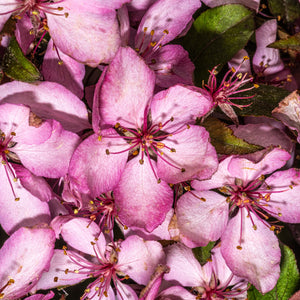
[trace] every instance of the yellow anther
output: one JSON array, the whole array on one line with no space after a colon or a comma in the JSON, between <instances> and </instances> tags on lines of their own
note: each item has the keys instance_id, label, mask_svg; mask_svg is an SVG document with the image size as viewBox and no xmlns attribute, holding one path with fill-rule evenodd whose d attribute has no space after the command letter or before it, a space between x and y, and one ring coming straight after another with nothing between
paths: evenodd
<instances>
[{"instance_id":1,"label":"yellow anther","mask_svg":"<svg viewBox=\"0 0 300 300\"><path fill-rule=\"evenodd\" d=\"M132 153L134 156L138 155L139 151L137 150L136 150Z\"/></svg>"},{"instance_id":2,"label":"yellow anther","mask_svg":"<svg viewBox=\"0 0 300 300\"><path fill-rule=\"evenodd\" d=\"M271 231L274 231L275 230L275 226L273 224L270 228Z\"/></svg>"},{"instance_id":3,"label":"yellow anther","mask_svg":"<svg viewBox=\"0 0 300 300\"><path fill-rule=\"evenodd\" d=\"M165 34L169 34L169 32L166 28L163 32Z\"/></svg>"},{"instance_id":4,"label":"yellow anther","mask_svg":"<svg viewBox=\"0 0 300 300\"><path fill-rule=\"evenodd\" d=\"M16 197L15 200L15 201L19 201L20 199L20 197Z\"/></svg>"},{"instance_id":5,"label":"yellow anther","mask_svg":"<svg viewBox=\"0 0 300 300\"><path fill-rule=\"evenodd\" d=\"M278 213L278 216L281 217L282 215L282 213Z\"/></svg>"},{"instance_id":6,"label":"yellow anther","mask_svg":"<svg viewBox=\"0 0 300 300\"><path fill-rule=\"evenodd\" d=\"M64 16L67 18L69 15L70 14L66 12L65 14L64 12Z\"/></svg>"},{"instance_id":7,"label":"yellow anther","mask_svg":"<svg viewBox=\"0 0 300 300\"><path fill-rule=\"evenodd\" d=\"M33 12L32 10L32 14L37 16L39 14L38 11L34 10Z\"/></svg>"},{"instance_id":8,"label":"yellow anther","mask_svg":"<svg viewBox=\"0 0 300 300\"><path fill-rule=\"evenodd\" d=\"M161 149L165 147L165 144L160 142L156 142L158 143L156 144L157 148L160 148Z\"/></svg>"},{"instance_id":9,"label":"yellow anther","mask_svg":"<svg viewBox=\"0 0 300 300\"><path fill-rule=\"evenodd\" d=\"M289 188L292 189L293 189L293 185L289 185Z\"/></svg>"},{"instance_id":10,"label":"yellow anther","mask_svg":"<svg viewBox=\"0 0 300 300\"><path fill-rule=\"evenodd\" d=\"M128 230L128 228L125 224L123 228L125 229L123 230Z\"/></svg>"},{"instance_id":11,"label":"yellow anther","mask_svg":"<svg viewBox=\"0 0 300 300\"><path fill-rule=\"evenodd\" d=\"M202 197L200 199L201 201L206 202L206 199Z\"/></svg>"},{"instance_id":12,"label":"yellow anther","mask_svg":"<svg viewBox=\"0 0 300 300\"><path fill-rule=\"evenodd\" d=\"M88 289L87 287L84 291L85 293L89 293L90 291L89 287Z\"/></svg>"},{"instance_id":13,"label":"yellow anther","mask_svg":"<svg viewBox=\"0 0 300 300\"><path fill-rule=\"evenodd\" d=\"M16 133L14 132L9 133L13 136L16 136Z\"/></svg>"},{"instance_id":14,"label":"yellow anther","mask_svg":"<svg viewBox=\"0 0 300 300\"><path fill-rule=\"evenodd\" d=\"M74 214L78 214L79 210L77 208L73 210Z\"/></svg>"},{"instance_id":15,"label":"yellow anther","mask_svg":"<svg viewBox=\"0 0 300 300\"><path fill-rule=\"evenodd\" d=\"M106 151L106 155L109 155L110 154L109 149L106 149L105 153Z\"/></svg>"},{"instance_id":16,"label":"yellow anther","mask_svg":"<svg viewBox=\"0 0 300 300\"><path fill-rule=\"evenodd\" d=\"M142 166L144 164L144 160L142 159L140 159L139 162Z\"/></svg>"},{"instance_id":17,"label":"yellow anther","mask_svg":"<svg viewBox=\"0 0 300 300\"><path fill-rule=\"evenodd\" d=\"M233 67L232 66L231 70L233 73L236 72L236 69Z\"/></svg>"},{"instance_id":18,"label":"yellow anther","mask_svg":"<svg viewBox=\"0 0 300 300\"><path fill-rule=\"evenodd\" d=\"M152 42L149 44L153 47L156 46L157 42Z\"/></svg>"},{"instance_id":19,"label":"yellow anther","mask_svg":"<svg viewBox=\"0 0 300 300\"><path fill-rule=\"evenodd\" d=\"M154 34L154 30L151 30L150 35L153 36Z\"/></svg>"},{"instance_id":20,"label":"yellow anther","mask_svg":"<svg viewBox=\"0 0 300 300\"><path fill-rule=\"evenodd\" d=\"M116 123L114 126L115 129L118 129L120 127L120 123Z\"/></svg>"},{"instance_id":21,"label":"yellow anther","mask_svg":"<svg viewBox=\"0 0 300 300\"><path fill-rule=\"evenodd\" d=\"M65 274L68 274L69 270L70 269L65 269L64 273L65 271Z\"/></svg>"},{"instance_id":22,"label":"yellow anther","mask_svg":"<svg viewBox=\"0 0 300 300\"><path fill-rule=\"evenodd\" d=\"M191 187L190 186L186 186L185 185L184 190L189 191L191 190Z\"/></svg>"},{"instance_id":23,"label":"yellow anther","mask_svg":"<svg viewBox=\"0 0 300 300\"><path fill-rule=\"evenodd\" d=\"M245 60L249 60L249 57L248 56L244 56L243 58L244 62Z\"/></svg>"},{"instance_id":24,"label":"yellow anther","mask_svg":"<svg viewBox=\"0 0 300 300\"><path fill-rule=\"evenodd\" d=\"M5 155L6 154L9 154L9 150L5 149L7 150L4 150Z\"/></svg>"},{"instance_id":25,"label":"yellow anther","mask_svg":"<svg viewBox=\"0 0 300 300\"><path fill-rule=\"evenodd\" d=\"M58 282L58 277L54 277L54 282Z\"/></svg>"},{"instance_id":26,"label":"yellow anther","mask_svg":"<svg viewBox=\"0 0 300 300\"><path fill-rule=\"evenodd\" d=\"M253 229L256 230L257 230L257 225L253 225Z\"/></svg>"},{"instance_id":27,"label":"yellow anther","mask_svg":"<svg viewBox=\"0 0 300 300\"><path fill-rule=\"evenodd\" d=\"M74 270L74 273L78 274L79 272L79 270Z\"/></svg>"},{"instance_id":28,"label":"yellow anther","mask_svg":"<svg viewBox=\"0 0 300 300\"><path fill-rule=\"evenodd\" d=\"M96 243L92 241L90 242L93 247Z\"/></svg>"},{"instance_id":29,"label":"yellow anther","mask_svg":"<svg viewBox=\"0 0 300 300\"><path fill-rule=\"evenodd\" d=\"M64 64L62 60L59 60L58 63L59 66L62 66Z\"/></svg>"},{"instance_id":30,"label":"yellow anther","mask_svg":"<svg viewBox=\"0 0 300 300\"><path fill-rule=\"evenodd\" d=\"M181 168L181 171L182 173L186 171L185 168Z\"/></svg>"},{"instance_id":31,"label":"yellow anther","mask_svg":"<svg viewBox=\"0 0 300 300\"><path fill-rule=\"evenodd\" d=\"M226 202L229 203L231 202L231 197L228 196L226 199Z\"/></svg>"},{"instance_id":32,"label":"yellow anther","mask_svg":"<svg viewBox=\"0 0 300 300\"><path fill-rule=\"evenodd\" d=\"M43 25L44 30L49 31L49 27L47 25Z\"/></svg>"},{"instance_id":33,"label":"yellow anther","mask_svg":"<svg viewBox=\"0 0 300 300\"><path fill-rule=\"evenodd\" d=\"M30 35L34 35L34 29L30 29L29 32Z\"/></svg>"},{"instance_id":34,"label":"yellow anther","mask_svg":"<svg viewBox=\"0 0 300 300\"><path fill-rule=\"evenodd\" d=\"M172 152L176 152L176 149L175 148L171 148L170 151Z\"/></svg>"},{"instance_id":35,"label":"yellow anther","mask_svg":"<svg viewBox=\"0 0 300 300\"><path fill-rule=\"evenodd\" d=\"M187 129L190 129L190 125L187 124Z\"/></svg>"},{"instance_id":36,"label":"yellow anther","mask_svg":"<svg viewBox=\"0 0 300 300\"><path fill-rule=\"evenodd\" d=\"M104 291L103 293L105 297L108 297L108 295L107 291Z\"/></svg>"},{"instance_id":37,"label":"yellow anther","mask_svg":"<svg viewBox=\"0 0 300 300\"><path fill-rule=\"evenodd\" d=\"M240 80L241 80L243 76L243 74L241 73L239 73L235 76Z\"/></svg>"},{"instance_id":38,"label":"yellow anther","mask_svg":"<svg viewBox=\"0 0 300 300\"><path fill-rule=\"evenodd\" d=\"M242 250L242 246L239 245L235 247L239 250Z\"/></svg>"},{"instance_id":39,"label":"yellow anther","mask_svg":"<svg viewBox=\"0 0 300 300\"><path fill-rule=\"evenodd\" d=\"M159 178L157 181L158 185L159 184L161 183L161 179Z\"/></svg>"},{"instance_id":40,"label":"yellow anther","mask_svg":"<svg viewBox=\"0 0 300 300\"><path fill-rule=\"evenodd\" d=\"M63 9L63 7L57 7L58 12L59 11L62 11Z\"/></svg>"},{"instance_id":41,"label":"yellow anther","mask_svg":"<svg viewBox=\"0 0 300 300\"><path fill-rule=\"evenodd\" d=\"M17 176L16 178L15 176L13 179L14 182L17 182L18 180Z\"/></svg>"},{"instance_id":42,"label":"yellow anther","mask_svg":"<svg viewBox=\"0 0 300 300\"><path fill-rule=\"evenodd\" d=\"M102 140L102 136L100 134L98 137L98 141L101 141Z\"/></svg>"},{"instance_id":43,"label":"yellow anther","mask_svg":"<svg viewBox=\"0 0 300 300\"><path fill-rule=\"evenodd\" d=\"M0 293L0 299L3 299L4 295L4 293Z\"/></svg>"},{"instance_id":44,"label":"yellow anther","mask_svg":"<svg viewBox=\"0 0 300 300\"><path fill-rule=\"evenodd\" d=\"M148 29L148 27L144 27L143 31L144 30L145 33Z\"/></svg>"},{"instance_id":45,"label":"yellow anther","mask_svg":"<svg viewBox=\"0 0 300 300\"><path fill-rule=\"evenodd\" d=\"M256 88L259 88L259 85L258 84L254 84L252 85Z\"/></svg>"}]
</instances>

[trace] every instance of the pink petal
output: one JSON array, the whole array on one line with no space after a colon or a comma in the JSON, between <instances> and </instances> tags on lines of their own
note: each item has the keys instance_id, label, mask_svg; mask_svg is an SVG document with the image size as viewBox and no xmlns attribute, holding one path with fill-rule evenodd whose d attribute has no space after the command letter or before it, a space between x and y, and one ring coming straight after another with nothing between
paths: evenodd
<instances>
[{"instance_id":1,"label":"pink petal","mask_svg":"<svg viewBox=\"0 0 300 300\"><path fill-rule=\"evenodd\" d=\"M162 299L167 299L186 300L195 300L195 295L192 294L184 288L180 286L173 286L163 291L159 294L159 297L162 297ZM174 298L175 297L177 298Z\"/></svg>"},{"instance_id":2,"label":"pink petal","mask_svg":"<svg viewBox=\"0 0 300 300\"><path fill-rule=\"evenodd\" d=\"M120 48L112 62L109 66L102 84L99 97L100 101L100 113L103 124L115 125L118 121L123 126L131 128L138 128L143 124L144 112L149 101L152 97L155 81L155 75L148 67L140 56L131 48Z\"/></svg>"},{"instance_id":3,"label":"pink petal","mask_svg":"<svg viewBox=\"0 0 300 300\"><path fill-rule=\"evenodd\" d=\"M142 166L137 157L128 162L117 187L114 190L115 203L119 218L123 223L129 227L133 226L143 228L150 232L163 223L167 214L171 207L173 202L173 193L170 187L162 180L159 184L156 177L153 172L156 172L156 163L151 159L151 165L146 157Z\"/></svg>"},{"instance_id":4,"label":"pink petal","mask_svg":"<svg viewBox=\"0 0 300 300\"><path fill-rule=\"evenodd\" d=\"M168 121L170 122L162 127L164 131L172 132L181 126L188 124L194 124L197 117L201 117L205 115L210 111L212 107L212 103L211 99L207 98L200 93L189 88L180 85L176 85L166 90L162 91L155 95L151 103L151 112L153 123L161 123L163 124ZM169 121L172 117L174 120L171 122Z\"/></svg>"},{"instance_id":5,"label":"pink petal","mask_svg":"<svg viewBox=\"0 0 300 300\"><path fill-rule=\"evenodd\" d=\"M102 130L103 137L100 142L98 138L99 136L95 134L89 137L81 143L74 153L70 163L69 172L70 179L79 191L87 194L90 192L93 198L101 194L112 190L119 181L126 163L128 155L128 151L122 152L121 151L128 147L128 145L123 139L110 137L111 136L116 136L117 134L112 130ZM121 152L121 153L106 155L106 149L109 149L110 152Z\"/></svg>"},{"instance_id":6,"label":"pink petal","mask_svg":"<svg viewBox=\"0 0 300 300\"><path fill-rule=\"evenodd\" d=\"M70 57L66 55L57 49L55 51L52 38L48 44L46 52L43 60L42 69L43 76L46 81L56 82L62 85L68 89L73 93L79 98L83 98L83 85L82 81L85 75L85 68L83 64L79 63Z\"/></svg>"},{"instance_id":7,"label":"pink petal","mask_svg":"<svg viewBox=\"0 0 300 300\"><path fill-rule=\"evenodd\" d=\"M131 236L121 243L120 250L118 257L118 269L124 273L129 275L133 280L140 284L146 285L150 279L151 276L154 272L158 264L163 264L165 260L165 255L162 248L161 244L155 241L145 241L138 236Z\"/></svg>"},{"instance_id":8,"label":"pink petal","mask_svg":"<svg viewBox=\"0 0 300 300\"><path fill-rule=\"evenodd\" d=\"M87 254L94 256L95 252L92 244L90 242L95 243L98 238L99 245L102 245L101 249L106 246L105 236L101 233L100 235L100 228L96 223L92 222L88 219L84 218L74 218L64 224L61 229L61 234L65 242L73 248Z\"/></svg>"},{"instance_id":9,"label":"pink petal","mask_svg":"<svg viewBox=\"0 0 300 300\"><path fill-rule=\"evenodd\" d=\"M209 191L203 192L191 191L193 192L188 192L181 196L177 202L176 211L178 226L182 235L191 240L199 246L206 246L209 241L215 241L220 238L226 227L228 219L228 204L225 197L214 192Z\"/></svg>"},{"instance_id":10,"label":"pink petal","mask_svg":"<svg viewBox=\"0 0 300 300\"><path fill-rule=\"evenodd\" d=\"M197 0L185 0L187 1L175 0L171 1L165 0L157 0L147 11L142 19L138 29L135 45L137 49L138 47L143 53L151 42L156 42L162 45L165 45L179 35L189 23L194 13L201 5L201 1ZM154 31L153 35L149 34L152 30ZM162 43L158 42L163 38Z\"/></svg>"},{"instance_id":11,"label":"pink petal","mask_svg":"<svg viewBox=\"0 0 300 300\"><path fill-rule=\"evenodd\" d=\"M40 223L50 223L50 213L48 204L35 197L22 186L19 181L15 181L14 178L8 168L12 168L12 164L9 163L5 166L1 164L0 169L0 180L1 184L0 205L1 206L0 215L1 225L8 234L12 233L22 226L33 226ZM16 197L20 200L15 201ZM7 168L7 174L5 168Z\"/></svg>"},{"instance_id":12,"label":"pink petal","mask_svg":"<svg viewBox=\"0 0 300 300\"><path fill-rule=\"evenodd\" d=\"M12 278L14 282L6 287L1 294L2 298L9 300L20 298L29 292L32 287L37 283L43 271L48 270L54 248L55 238L54 232L49 228L20 228L6 241L0 251L0 263L1 267L0 271L1 287L5 285Z\"/></svg>"},{"instance_id":13,"label":"pink petal","mask_svg":"<svg viewBox=\"0 0 300 300\"><path fill-rule=\"evenodd\" d=\"M10 103L21 104L29 106L33 112L41 118L50 119L55 119L61 123L66 130L70 130L76 132L83 130L90 127L88 120L88 114L85 105L78 97L61 85L53 82L36 82L33 84L17 81L14 81L0 85L1 98L0 103Z\"/></svg>"},{"instance_id":14,"label":"pink petal","mask_svg":"<svg viewBox=\"0 0 300 300\"><path fill-rule=\"evenodd\" d=\"M280 58L280 54L278 49L270 48L266 47L270 44L276 41L277 27L277 21L274 19L266 22L260 27L256 31L256 38L257 48L255 53L253 57L253 68L256 74L261 74L261 67L267 66L263 72L263 76L264 76L276 73L284 69L284 64Z\"/></svg>"},{"instance_id":15,"label":"pink petal","mask_svg":"<svg viewBox=\"0 0 300 300\"><path fill-rule=\"evenodd\" d=\"M247 217L247 213L246 209L239 209L238 213L229 223L221 239L221 250L224 258L228 266L235 275L245 278L259 290L260 292L265 293L273 289L280 275L280 256L281 256L277 238L271 230L258 219L254 214L250 213L250 217ZM257 227L256 231L253 227L254 223ZM237 249L237 246L242 246L241 250Z\"/></svg>"},{"instance_id":16,"label":"pink petal","mask_svg":"<svg viewBox=\"0 0 300 300\"><path fill-rule=\"evenodd\" d=\"M11 16L12 13L6 13L16 9L19 5L19 1L17 0L10 0L8 3L7 0L0 0L0 31L2 31L3 27L6 22Z\"/></svg>"},{"instance_id":17,"label":"pink petal","mask_svg":"<svg viewBox=\"0 0 300 300\"><path fill-rule=\"evenodd\" d=\"M283 222L294 223L300 223L300 203L299 199L300 187L300 175L299 170L293 169L288 169L290 170L280 171L275 173L266 179L266 183L270 188L270 200L268 204L267 210L273 212L274 216L278 219Z\"/></svg>"},{"instance_id":18,"label":"pink petal","mask_svg":"<svg viewBox=\"0 0 300 300\"><path fill-rule=\"evenodd\" d=\"M85 3L75 0L64 0L62 5L64 9L63 12L68 13L68 17L54 15L50 13L46 13L49 32L55 44L61 51L70 56L79 62L90 66L95 67L101 63L109 63L116 53L120 44L120 40L119 25L116 16L115 8L118 8L128 1L114 1L113 5L100 2L96 0L91 0Z\"/></svg>"},{"instance_id":19,"label":"pink petal","mask_svg":"<svg viewBox=\"0 0 300 300\"><path fill-rule=\"evenodd\" d=\"M251 69L250 59L248 59L244 60L244 57L249 57L247 51L244 49L240 49L236 54L228 63L229 69L234 68L236 71L239 67L239 72L244 73L242 74L248 73L246 74L251 75L252 74Z\"/></svg>"},{"instance_id":20,"label":"pink petal","mask_svg":"<svg viewBox=\"0 0 300 300\"><path fill-rule=\"evenodd\" d=\"M163 151L163 155L158 155L157 162L158 176L167 182L173 184L188 180L195 178L204 179L209 178L217 170L218 162L216 151L209 142L209 134L203 127L192 125L180 132L176 133L162 141L168 148L166 149L162 148L160 152L161 154ZM175 151L168 149L175 149Z\"/></svg>"},{"instance_id":21,"label":"pink petal","mask_svg":"<svg viewBox=\"0 0 300 300\"><path fill-rule=\"evenodd\" d=\"M75 273L74 270L79 270L80 266L71 260L68 255L64 255L64 250L58 250L54 249L54 254L51 260L50 267L48 271L43 273L35 288L38 290L43 289L43 290L55 288L60 286L64 286L73 285L78 283L90 277L86 274ZM82 263L89 263L86 259L77 253L68 249L67 252L70 255L75 255L80 258Z\"/></svg>"},{"instance_id":22,"label":"pink petal","mask_svg":"<svg viewBox=\"0 0 300 300\"><path fill-rule=\"evenodd\" d=\"M46 294L36 294L25 298L24 300L47 300L52 299L55 295L53 291L50 291L49 293L45 295Z\"/></svg>"},{"instance_id":23,"label":"pink petal","mask_svg":"<svg viewBox=\"0 0 300 300\"><path fill-rule=\"evenodd\" d=\"M71 157L79 141L79 137L75 133L64 130L59 122L52 120L48 122L52 125L52 134L50 138L42 144L36 145L27 145L17 144L14 148L14 150L21 160L24 166L28 168L32 173L38 176L43 176L51 178L57 178L66 175Z\"/></svg>"},{"instance_id":24,"label":"pink petal","mask_svg":"<svg viewBox=\"0 0 300 300\"><path fill-rule=\"evenodd\" d=\"M257 163L254 163L246 159L242 158L235 157L231 159L230 163L228 165L228 169L230 173L233 177L239 178L243 180L245 184L251 181L256 179L262 175L268 174L278 169L279 169L285 165L286 161L290 159L290 154L286 151L280 148L276 148L271 151L265 155L263 159Z\"/></svg>"},{"instance_id":25,"label":"pink petal","mask_svg":"<svg viewBox=\"0 0 300 300\"><path fill-rule=\"evenodd\" d=\"M22 17L16 24L16 28L15 33L16 38L24 54L26 55L30 45L34 41L35 37L33 34L30 34L30 30L32 29L32 25L30 17L25 14Z\"/></svg>"},{"instance_id":26,"label":"pink petal","mask_svg":"<svg viewBox=\"0 0 300 300\"><path fill-rule=\"evenodd\" d=\"M54 194L51 188L44 178L40 177L37 176L33 174L28 170L22 166L20 165L14 164L14 169L16 173L16 176L20 181L23 187L24 187L33 195L41 200L41 201L48 202L53 198L54 198Z\"/></svg>"},{"instance_id":27,"label":"pink petal","mask_svg":"<svg viewBox=\"0 0 300 300\"><path fill-rule=\"evenodd\" d=\"M167 257L166 263L170 268L170 272L164 275L164 279L168 281L175 281L180 283L181 285L193 287L198 286L205 286L205 282L209 282L211 276L211 272L205 273L200 264L195 257L191 249L179 243L170 246L165 249Z\"/></svg>"},{"instance_id":28,"label":"pink petal","mask_svg":"<svg viewBox=\"0 0 300 300\"><path fill-rule=\"evenodd\" d=\"M165 45L153 53L146 61L151 69L155 71L156 77L156 83L158 86L167 88L180 83L189 85L193 85L193 74L195 67L189 58L189 55L187 51L183 49L183 47L179 45Z\"/></svg>"}]
</instances>

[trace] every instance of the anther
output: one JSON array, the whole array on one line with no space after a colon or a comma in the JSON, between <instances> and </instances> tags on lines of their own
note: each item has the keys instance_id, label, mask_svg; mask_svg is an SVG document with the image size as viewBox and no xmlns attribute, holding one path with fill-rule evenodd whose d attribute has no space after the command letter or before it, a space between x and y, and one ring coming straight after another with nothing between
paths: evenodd
<instances>
[{"instance_id":1,"label":"anther","mask_svg":"<svg viewBox=\"0 0 300 300\"><path fill-rule=\"evenodd\" d=\"M239 250L242 250L242 246L239 245L235 247Z\"/></svg>"},{"instance_id":2,"label":"anther","mask_svg":"<svg viewBox=\"0 0 300 300\"><path fill-rule=\"evenodd\" d=\"M175 148L171 148L170 151L172 152L176 152L176 149Z\"/></svg>"},{"instance_id":3,"label":"anther","mask_svg":"<svg viewBox=\"0 0 300 300\"><path fill-rule=\"evenodd\" d=\"M59 66L62 66L64 64L62 60L59 60L58 63Z\"/></svg>"},{"instance_id":4,"label":"anther","mask_svg":"<svg viewBox=\"0 0 300 300\"><path fill-rule=\"evenodd\" d=\"M182 173L186 171L185 168L181 168L181 171Z\"/></svg>"},{"instance_id":5,"label":"anther","mask_svg":"<svg viewBox=\"0 0 300 300\"><path fill-rule=\"evenodd\" d=\"M15 201L19 201L20 199L20 197L16 197L15 200Z\"/></svg>"},{"instance_id":6,"label":"anther","mask_svg":"<svg viewBox=\"0 0 300 300\"><path fill-rule=\"evenodd\" d=\"M257 230L257 225L253 225L253 229L256 230Z\"/></svg>"},{"instance_id":7,"label":"anther","mask_svg":"<svg viewBox=\"0 0 300 300\"><path fill-rule=\"evenodd\" d=\"M58 282L58 277L54 277L54 282Z\"/></svg>"},{"instance_id":8,"label":"anther","mask_svg":"<svg viewBox=\"0 0 300 300\"><path fill-rule=\"evenodd\" d=\"M140 159L139 162L141 165L145 162L144 161L143 159Z\"/></svg>"},{"instance_id":9,"label":"anther","mask_svg":"<svg viewBox=\"0 0 300 300\"><path fill-rule=\"evenodd\" d=\"M132 153L134 157L135 156L138 155L139 151L138 153L138 150L136 150Z\"/></svg>"},{"instance_id":10,"label":"anther","mask_svg":"<svg viewBox=\"0 0 300 300\"><path fill-rule=\"evenodd\" d=\"M105 151L108 156L110 154L109 149L105 149L107 150Z\"/></svg>"},{"instance_id":11,"label":"anther","mask_svg":"<svg viewBox=\"0 0 300 300\"><path fill-rule=\"evenodd\" d=\"M158 184L161 183L161 179L159 178L157 181Z\"/></svg>"}]
</instances>

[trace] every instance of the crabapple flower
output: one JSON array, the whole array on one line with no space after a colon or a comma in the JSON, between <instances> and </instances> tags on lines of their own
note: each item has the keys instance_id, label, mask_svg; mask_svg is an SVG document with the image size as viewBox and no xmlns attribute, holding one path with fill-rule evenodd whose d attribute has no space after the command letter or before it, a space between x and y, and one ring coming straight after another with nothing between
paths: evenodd
<instances>
[{"instance_id":1,"label":"crabapple flower","mask_svg":"<svg viewBox=\"0 0 300 300\"><path fill-rule=\"evenodd\" d=\"M44 271L48 270L54 249L55 237L54 231L50 228L44 227L38 227L34 228L21 228L9 237L0 250L0 262L1 266L0 273L0 299L13 300L25 296L36 284Z\"/></svg>"},{"instance_id":2,"label":"crabapple flower","mask_svg":"<svg viewBox=\"0 0 300 300\"><path fill-rule=\"evenodd\" d=\"M61 0L55 1L33 0L12 0L8 3L4 0L0 0L0 29L12 14L20 23L27 18L31 20L32 25L31 34L44 36L48 31L54 43L61 51L70 56L79 62L95 67L101 63L109 63L120 45L120 37L119 26L116 14L116 10L129 0L98 1L94 0L83 3L76 0Z\"/></svg>"},{"instance_id":3,"label":"crabapple flower","mask_svg":"<svg viewBox=\"0 0 300 300\"><path fill-rule=\"evenodd\" d=\"M121 282L124 280L130 278L140 284L146 285L149 280L157 265L164 262L165 257L161 246L158 242L152 241L145 241L137 236L132 236L121 242L111 243L107 244L104 235L100 231L98 226L94 223L90 223L88 219L78 218L71 220L63 225L61 229L61 234L63 238L74 250L67 250L66 246L63 250L56 250L52 260L49 272L45 272L37 285L37 289L46 289L64 285L73 284L91 277L96 280L89 284L81 299L115 299L114 292L110 284L113 280L115 288L120 299L137 299L135 292L127 285ZM88 260L75 251L77 250L89 255Z\"/></svg>"},{"instance_id":4,"label":"crabapple flower","mask_svg":"<svg viewBox=\"0 0 300 300\"><path fill-rule=\"evenodd\" d=\"M186 193L178 200L176 212L179 227L182 234L199 246L204 246L211 240L221 239L221 251L228 266L234 274L245 278L263 293L271 290L275 285L279 276L280 251L277 238L274 233L280 231L281 227L271 220L276 218L283 222L298 223L300 219L299 195L299 171L292 169L273 173L276 169L280 169L291 156L285 150L275 148L256 164L248 159L232 156L227 158L220 163L218 171L214 174L210 180L202 181L193 181L192 186L194 190L190 193ZM219 188L220 194L210 190ZM264 175L274 173L266 179Z\"/></svg>"},{"instance_id":5,"label":"crabapple flower","mask_svg":"<svg viewBox=\"0 0 300 300\"><path fill-rule=\"evenodd\" d=\"M208 178L215 172L218 163L215 150L209 142L209 135L204 128L194 125L196 118L207 113L211 107L211 103L198 93L180 85L172 87L153 96L155 81L155 75L132 48L121 48L101 79L101 86L93 104L98 108L102 128L109 128L101 130L94 126L94 130L99 133L88 137L76 150L71 161L69 171L70 179L80 192L89 193L94 197L113 189L119 217L125 225L143 227L150 232L164 221L166 213L171 209L173 193L167 183L176 183L194 178Z\"/></svg>"},{"instance_id":6,"label":"crabapple flower","mask_svg":"<svg viewBox=\"0 0 300 300\"><path fill-rule=\"evenodd\" d=\"M247 294L247 281L241 277L235 276L226 264L224 259L218 246L213 249L211 259L202 267L195 257L191 249L181 244L175 244L166 248L167 261L170 271L164 275L164 279L173 283L179 283L183 286L191 288L192 293L185 299L205 299L209 300L216 299L245 299ZM171 292L171 290L166 290L161 293L164 295Z\"/></svg>"},{"instance_id":7,"label":"crabapple flower","mask_svg":"<svg viewBox=\"0 0 300 300\"><path fill-rule=\"evenodd\" d=\"M132 46L145 61L150 68L155 72L157 85L166 88L179 83L193 85L193 76L194 66L189 58L188 53L181 45L166 45L171 41L182 33L192 20L192 16L201 5L201 0L189 0L183 2L179 0L167 1L169 0L157 0L147 10L140 22L139 26L136 33L135 40ZM150 3L139 3L138 7L147 7ZM121 16L121 20L127 17ZM128 25L128 31L132 31ZM135 7L138 5L133 3ZM130 16L134 16L134 12ZM122 44L127 44L126 41ZM127 5L133 5L131 3Z\"/></svg>"}]
</instances>

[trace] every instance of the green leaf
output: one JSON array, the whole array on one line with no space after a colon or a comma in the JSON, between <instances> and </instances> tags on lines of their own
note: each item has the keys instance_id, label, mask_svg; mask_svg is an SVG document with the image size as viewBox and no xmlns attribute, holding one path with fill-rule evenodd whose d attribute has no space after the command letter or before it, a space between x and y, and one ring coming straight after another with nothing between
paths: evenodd
<instances>
[{"instance_id":1,"label":"green leaf","mask_svg":"<svg viewBox=\"0 0 300 300\"><path fill-rule=\"evenodd\" d=\"M6 52L3 57L2 63L2 67L5 74L9 77L16 80L27 82L33 82L39 80L41 76L38 70L24 55L15 37L12 37L9 45Z\"/></svg>"},{"instance_id":2,"label":"green leaf","mask_svg":"<svg viewBox=\"0 0 300 300\"><path fill-rule=\"evenodd\" d=\"M202 266L206 264L206 263L209 259L211 256L211 251L213 248L216 242L209 242L205 247L201 247L193 248L192 250L195 257L199 262Z\"/></svg>"},{"instance_id":3,"label":"green leaf","mask_svg":"<svg viewBox=\"0 0 300 300\"><path fill-rule=\"evenodd\" d=\"M191 29L185 37L181 41L182 45L189 53L191 59L195 65L195 80L198 85L201 85L202 80L207 80L209 74L208 70L212 70L214 66L227 63L237 52L245 46L254 31L254 21L252 12L241 5L232 4L217 7L207 10L200 15L195 21Z\"/></svg>"},{"instance_id":4,"label":"green leaf","mask_svg":"<svg viewBox=\"0 0 300 300\"><path fill-rule=\"evenodd\" d=\"M299 287L300 281L299 270L298 272L295 256L292 250L288 247L284 245L281 245L281 255L282 253L280 269L281 267L281 273L277 283L273 290L263 295L256 290L254 286L251 286L248 291L248 300L257 300L261 299L268 300L288 300L296 292Z\"/></svg>"},{"instance_id":5,"label":"green leaf","mask_svg":"<svg viewBox=\"0 0 300 300\"><path fill-rule=\"evenodd\" d=\"M285 50L293 50L299 52L300 52L300 32L292 36L287 37L289 38L279 40L267 46L273 48Z\"/></svg>"},{"instance_id":6,"label":"green leaf","mask_svg":"<svg viewBox=\"0 0 300 300\"><path fill-rule=\"evenodd\" d=\"M222 154L230 155L239 154L247 154L255 152L264 149L263 147L256 145L248 143L242 139L238 138L234 135L232 130L226 126L226 124L215 118L209 117L200 125L204 126L210 135L211 143L216 149L217 153Z\"/></svg>"},{"instance_id":7,"label":"green leaf","mask_svg":"<svg viewBox=\"0 0 300 300\"><path fill-rule=\"evenodd\" d=\"M300 17L300 7L299 0L268 0L268 5L271 12L274 16L282 18L285 21L290 22L288 23L293 22L298 18Z\"/></svg>"},{"instance_id":8,"label":"green leaf","mask_svg":"<svg viewBox=\"0 0 300 300\"><path fill-rule=\"evenodd\" d=\"M233 100L237 104L247 104L252 103L251 105L242 109L235 109L237 115L242 116L265 116L272 117L272 111L278 104L281 100L288 96L290 92L284 89L274 86L261 84L258 88L245 92L236 95L236 97L243 96L255 96L247 101L243 100Z\"/></svg>"}]
</instances>

